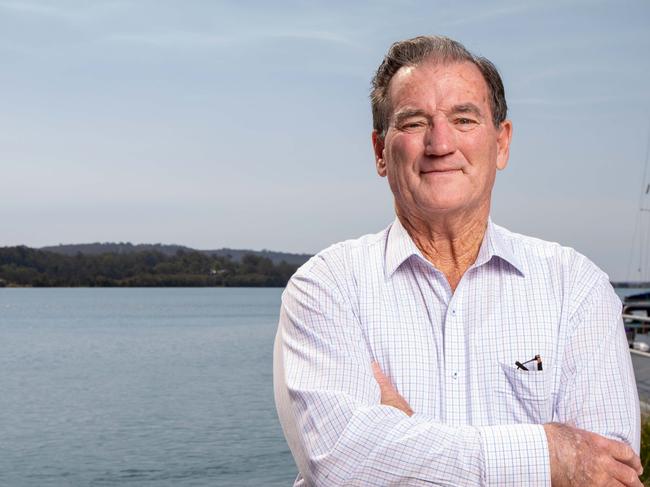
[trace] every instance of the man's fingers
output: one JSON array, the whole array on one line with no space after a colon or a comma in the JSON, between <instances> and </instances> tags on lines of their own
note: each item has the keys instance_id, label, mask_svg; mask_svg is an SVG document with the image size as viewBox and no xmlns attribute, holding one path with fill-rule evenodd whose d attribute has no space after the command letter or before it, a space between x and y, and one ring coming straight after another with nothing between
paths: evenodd
<instances>
[{"instance_id":1,"label":"man's fingers","mask_svg":"<svg viewBox=\"0 0 650 487\"><path fill-rule=\"evenodd\" d=\"M612 464L608 470L609 474L623 485L629 487L643 487L643 483L639 480L638 473L632 468L625 464L612 459Z\"/></svg>"},{"instance_id":2,"label":"man's fingers","mask_svg":"<svg viewBox=\"0 0 650 487\"><path fill-rule=\"evenodd\" d=\"M609 487L628 487L626 484L622 483L615 479L613 479L606 485ZM643 484L641 484L641 487L643 487Z\"/></svg>"},{"instance_id":3,"label":"man's fingers","mask_svg":"<svg viewBox=\"0 0 650 487\"><path fill-rule=\"evenodd\" d=\"M372 368L375 379L378 383L382 392L382 393L392 391L396 392L393 387L388 377L384 375L377 361L371 363Z\"/></svg>"},{"instance_id":4,"label":"man's fingers","mask_svg":"<svg viewBox=\"0 0 650 487\"><path fill-rule=\"evenodd\" d=\"M643 469L639 458L630 446L622 442L608 439L607 441L608 449L613 458L635 470L637 475L642 475Z\"/></svg>"}]
</instances>

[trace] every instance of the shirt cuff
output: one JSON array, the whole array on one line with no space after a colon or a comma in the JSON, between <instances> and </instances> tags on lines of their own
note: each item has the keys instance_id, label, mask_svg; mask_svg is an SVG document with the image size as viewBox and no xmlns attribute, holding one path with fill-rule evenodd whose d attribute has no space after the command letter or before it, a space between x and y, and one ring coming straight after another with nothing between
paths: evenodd
<instances>
[{"instance_id":1,"label":"shirt cuff","mask_svg":"<svg viewBox=\"0 0 650 487\"><path fill-rule=\"evenodd\" d=\"M522 424L506 425L484 426L478 427L480 433L484 462L485 486L550 486L550 464L547 438L542 425Z\"/></svg>"}]
</instances>

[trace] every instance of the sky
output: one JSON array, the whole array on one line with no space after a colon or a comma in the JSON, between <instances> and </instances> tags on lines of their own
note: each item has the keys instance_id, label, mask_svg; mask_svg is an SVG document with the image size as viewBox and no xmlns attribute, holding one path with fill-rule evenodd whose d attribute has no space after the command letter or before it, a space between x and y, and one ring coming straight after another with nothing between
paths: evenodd
<instances>
[{"instance_id":1,"label":"sky","mask_svg":"<svg viewBox=\"0 0 650 487\"><path fill-rule=\"evenodd\" d=\"M571 246L592 259L615 280L650 278L650 260L639 236L645 232L639 207L650 207L641 191L650 135L650 3L646 1L360 1L356 2L149 0L0 0L0 246L103 242L175 243L205 250L225 247L314 253L338 241L380 231L395 218L388 182L376 174L370 141L371 119L368 97L371 78L391 42L421 34L441 34L459 40L471 50L492 60L503 75L514 133L508 168L498 174L492 209L493 221L511 230Z\"/></svg>"}]
</instances>

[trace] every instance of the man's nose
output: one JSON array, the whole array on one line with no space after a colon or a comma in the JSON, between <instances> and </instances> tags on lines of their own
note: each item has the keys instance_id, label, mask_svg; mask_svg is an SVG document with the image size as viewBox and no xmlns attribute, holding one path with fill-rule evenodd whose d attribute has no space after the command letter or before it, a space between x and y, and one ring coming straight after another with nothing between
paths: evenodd
<instances>
[{"instance_id":1,"label":"man's nose","mask_svg":"<svg viewBox=\"0 0 650 487\"><path fill-rule=\"evenodd\" d=\"M443 156L455 152L456 148L456 135L449 121L443 117L436 117L432 122L425 134L425 154L433 156Z\"/></svg>"}]
</instances>

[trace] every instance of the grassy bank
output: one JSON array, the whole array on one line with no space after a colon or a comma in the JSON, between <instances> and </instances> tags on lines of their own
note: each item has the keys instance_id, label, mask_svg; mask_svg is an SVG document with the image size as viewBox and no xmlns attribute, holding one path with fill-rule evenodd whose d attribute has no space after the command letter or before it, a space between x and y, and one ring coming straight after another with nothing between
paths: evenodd
<instances>
[{"instance_id":1,"label":"grassy bank","mask_svg":"<svg viewBox=\"0 0 650 487\"><path fill-rule=\"evenodd\" d=\"M642 415L641 430L641 440L640 457L644 472L641 478L645 486L650 486L650 414Z\"/></svg>"}]
</instances>

